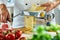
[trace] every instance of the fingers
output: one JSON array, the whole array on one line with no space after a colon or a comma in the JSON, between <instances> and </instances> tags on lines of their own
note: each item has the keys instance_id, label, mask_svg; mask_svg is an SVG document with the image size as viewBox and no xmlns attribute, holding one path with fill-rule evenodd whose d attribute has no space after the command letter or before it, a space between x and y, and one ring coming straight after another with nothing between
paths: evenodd
<instances>
[{"instance_id":1,"label":"fingers","mask_svg":"<svg viewBox=\"0 0 60 40\"><path fill-rule=\"evenodd\" d=\"M51 3L50 6L47 7L46 10L48 12L53 9L55 8L53 7L55 7L53 3Z\"/></svg>"},{"instance_id":2,"label":"fingers","mask_svg":"<svg viewBox=\"0 0 60 40\"><path fill-rule=\"evenodd\" d=\"M7 15L8 13L7 17L7 21L12 22L11 17L10 19L10 15L7 9Z\"/></svg>"},{"instance_id":3,"label":"fingers","mask_svg":"<svg viewBox=\"0 0 60 40\"><path fill-rule=\"evenodd\" d=\"M6 21L12 22L12 21L9 17L9 20L6 16L8 15L2 15L1 20L1 22L6 23L8 22Z\"/></svg>"},{"instance_id":4,"label":"fingers","mask_svg":"<svg viewBox=\"0 0 60 40\"><path fill-rule=\"evenodd\" d=\"M6 23L7 23L6 17L4 16L1 17L1 22Z\"/></svg>"},{"instance_id":5,"label":"fingers","mask_svg":"<svg viewBox=\"0 0 60 40\"><path fill-rule=\"evenodd\" d=\"M50 6L50 2L47 2L47 3L40 5L43 7L45 7Z\"/></svg>"},{"instance_id":6,"label":"fingers","mask_svg":"<svg viewBox=\"0 0 60 40\"><path fill-rule=\"evenodd\" d=\"M10 19L7 20L10 22L12 22L12 20Z\"/></svg>"},{"instance_id":7,"label":"fingers","mask_svg":"<svg viewBox=\"0 0 60 40\"><path fill-rule=\"evenodd\" d=\"M50 6L51 6L50 2L48 2L46 3L41 5L41 7L46 7L45 11L48 12L50 10Z\"/></svg>"},{"instance_id":8,"label":"fingers","mask_svg":"<svg viewBox=\"0 0 60 40\"><path fill-rule=\"evenodd\" d=\"M54 3L50 2L48 2L40 6L46 7L46 10L44 11L48 12L54 8Z\"/></svg>"}]
</instances>

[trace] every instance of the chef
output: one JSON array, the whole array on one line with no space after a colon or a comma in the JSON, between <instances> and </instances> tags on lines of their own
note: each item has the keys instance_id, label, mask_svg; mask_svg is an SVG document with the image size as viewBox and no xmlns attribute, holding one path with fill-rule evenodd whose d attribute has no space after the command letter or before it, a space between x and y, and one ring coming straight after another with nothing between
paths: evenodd
<instances>
[{"instance_id":1,"label":"chef","mask_svg":"<svg viewBox=\"0 0 60 40\"><path fill-rule=\"evenodd\" d=\"M16 28L24 27L24 16L21 16L24 14L23 11L26 10L30 8L32 4L41 4L39 5L47 7L46 10L47 13L51 13L50 12L54 13L53 9L58 5L60 4L60 0L14 0L14 8L13 21L13 27ZM55 17L52 22L55 23ZM6 16L6 15L5 14L5 16Z\"/></svg>"},{"instance_id":2,"label":"chef","mask_svg":"<svg viewBox=\"0 0 60 40\"><path fill-rule=\"evenodd\" d=\"M54 15L54 8L58 5L60 4L60 0L14 0L15 7L14 5L15 10L13 11L15 11L14 14L15 17L13 19L13 27L24 27L24 16L23 16L19 15L22 14L23 15L23 11L29 9L30 8L32 4L41 4L39 5L47 7L46 10L47 13L53 13ZM55 23L55 16L54 19L51 21L54 25Z\"/></svg>"}]
</instances>

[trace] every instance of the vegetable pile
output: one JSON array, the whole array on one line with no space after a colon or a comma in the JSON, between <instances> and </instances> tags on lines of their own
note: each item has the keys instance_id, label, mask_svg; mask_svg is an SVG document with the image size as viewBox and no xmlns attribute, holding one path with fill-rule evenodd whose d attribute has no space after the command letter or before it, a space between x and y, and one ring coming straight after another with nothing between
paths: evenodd
<instances>
[{"instance_id":1,"label":"vegetable pile","mask_svg":"<svg viewBox=\"0 0 60 40\"><path fill-rule=\"evenodd\" d=\"M26 40L26 38L24 37L22 37L22 31L19 30L21 29L16 30L12 29L8 29L8 24L3 24L2 27L2 29L0 29L0 40Z\"/></svg>"},{"instance_id":2,"label":"vegetable pile","mask_svg":"<svg viewBox=\"0 0 60 40\"><path fill-rule=\"evenodd\" d=\"M51 26L41 26L41 25L37 27L39 28L35 28L37 29L33 31L35 32L30 40L60 40L60 33L56 31L60 30L60 27L59 29L58 25L52 25L51 23ZM52 36L46 32L56 32L56 34L52 39Z\"/></svg>"}]
</instances>

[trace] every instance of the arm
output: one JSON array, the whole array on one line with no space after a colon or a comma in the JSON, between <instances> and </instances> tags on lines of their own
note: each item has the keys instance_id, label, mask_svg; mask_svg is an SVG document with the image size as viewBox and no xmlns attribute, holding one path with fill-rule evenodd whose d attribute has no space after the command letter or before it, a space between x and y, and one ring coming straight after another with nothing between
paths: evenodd
<instances>
[{"instance_id":1,"label":"arm","mask_svg":"<svg viewBox=\"0 0 60 40\"><path fill-rule=\"evenodd\" d=\"M40 6L46 7L46 12L48 12L56 7L60 4L60 0L56 0L55 2L48 2L44 4L43 4Z\"/></svg>"},{"instance_id":2,"label":"arm","mask_svg":"<svg viewBox=\"0 0 60 40\"><path fill-rule=\"evenodd\" d=\"M54 3L54 8L60 4L60 0L56 0Z\"/></svg>"},{"instance_id":3,"label":"arm","mask_svg":"<svg viewBox=\"0 0 60 40\"><path fill-rule=\"evenodd\" d=\"M60 0L56 0L56 3L57 1L59 5L60 4Z\"/></svg>"}]
</instances>

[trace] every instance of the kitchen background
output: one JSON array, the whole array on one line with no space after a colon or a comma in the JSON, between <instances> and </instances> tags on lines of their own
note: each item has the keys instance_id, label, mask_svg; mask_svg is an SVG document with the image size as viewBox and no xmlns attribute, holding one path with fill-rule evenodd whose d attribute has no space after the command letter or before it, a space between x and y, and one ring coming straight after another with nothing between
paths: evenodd
<instances>
[{"instance_id":1,"label":"kitchen background","mask_svg":"<svg viewBox=\"0 0 60 40\"><path fill-rule=\"evenodd\" d=\"M6 5L11 16L12 16L12 15L14 12L14 5L13 0L5 0L4 2ZM55 13L55 15L56 23L60 25L60 5L56 7L54 11Z\"/></svg>"}]
</instances>

